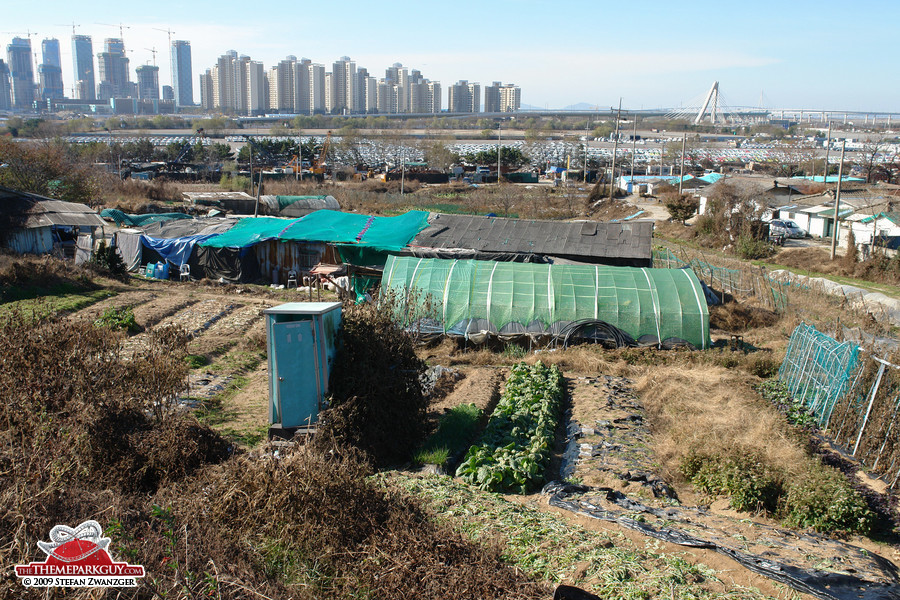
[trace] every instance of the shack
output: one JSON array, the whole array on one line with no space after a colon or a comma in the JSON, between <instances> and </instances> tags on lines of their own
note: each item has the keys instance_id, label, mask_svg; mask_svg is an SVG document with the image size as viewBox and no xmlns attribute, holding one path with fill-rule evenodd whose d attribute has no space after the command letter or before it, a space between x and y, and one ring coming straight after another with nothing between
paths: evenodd
<instances>
[{"instance_id":1,"label":"shack","mask_svg":"<svg viewBox=\"0 0 900 600\"><path fill-rule=\"evenodd\" d=\"M414 237L402 254L419 257L490 260L518 262L554 263L567 262L616 266L648 267L652 265L653 221L618 223L590 221L563 221L533 220L430 213L427 226Z\"/></svg>"},{"instance_id":2,"label":"shack","mask_svg":"<svg viewBox=\"0 0 900 600\"><path fill-rule=\"evenodd\" d=\"M104 227L105 223L95 211L86 205L54 199L8 188L0 187L0 243L5 247L21 254L46 254L55 252L68 258L74 258L77 240L82 236L88 248L92 247L93 240L98 237L97 230Z\"/></svg>"}]
</instances>

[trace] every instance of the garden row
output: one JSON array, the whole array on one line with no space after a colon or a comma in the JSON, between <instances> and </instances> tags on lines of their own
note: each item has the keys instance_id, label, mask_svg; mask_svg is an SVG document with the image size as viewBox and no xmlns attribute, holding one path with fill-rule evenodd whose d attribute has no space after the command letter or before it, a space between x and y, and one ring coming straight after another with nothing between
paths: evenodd
<instances>
[{"instance_id":1,"label":"garden row","mask_svg":"<svg viewBox=\"0 0 900 600\"><path fill-rule=\"evenodd\" d=\"M513 366L504 391L491 417L479 443L468 450L456 474L466 482L491 491L512 491L526 494L543 483L544 472L548 465L555 433L559 418L559 409L563 396L563 380L561 372L555 365L548 367L539 362L532 366L520 363Z\"/></svg>"}]
</instances>

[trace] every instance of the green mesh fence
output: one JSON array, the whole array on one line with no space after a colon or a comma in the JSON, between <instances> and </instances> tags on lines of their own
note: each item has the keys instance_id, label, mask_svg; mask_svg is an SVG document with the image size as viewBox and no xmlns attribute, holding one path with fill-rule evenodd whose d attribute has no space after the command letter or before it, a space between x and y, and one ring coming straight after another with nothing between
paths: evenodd
<instances>
[{"instance_id":1,"label":"green mesh fence","mask_svg":"<svg viewBox=\"0 0 900 600\"><path fill-rule=\"evenodd\" d=\"M421 304L420 310L412 310L414 318L427 317L444 333L465 335L472 327L501 336L556 334L571 323L588 320L600 320L617 327L636 339L645 335L661 340L673 337L686 340L698 348L709 348L709 317L703 289L693 271L680 269L656 269L586 265L556 265L486 261L427 259L390 256L386 262L382 285L393 297Z\"/></svg>"},{"instance_id":2,"label":"green mesh fence","mask_svg":"<svg viewBox=\"0 0 900 600\"><path fill-rule=\"evenodd\" d=\"M802 322L792 333L785 358L779 370L778 378L785 383L792 397L801 402L816 418L821 427L826 427L836 404L850 388L851 380L859 365L859 347L851 342L839 342Z\"/></svg>"}]
</instances>

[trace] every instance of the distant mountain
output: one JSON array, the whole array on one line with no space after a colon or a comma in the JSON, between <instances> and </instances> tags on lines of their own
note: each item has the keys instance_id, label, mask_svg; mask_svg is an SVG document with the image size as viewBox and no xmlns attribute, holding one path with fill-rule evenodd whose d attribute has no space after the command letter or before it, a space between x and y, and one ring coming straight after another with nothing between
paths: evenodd
<instances>
[{"instance_id":1,"label":"distant mountain","mask_svg":"<svg viewBox=\"0 0 900 600\"><path fill-rule=\"evenodd\" d=\"M520 110L528 110L532 111L539 110L544 110L543 107L527 104L524 103L520 105Z\"/></svg>"},{"instance_id":2,"label":"distant mountain","mask_svg":"<svg viewBox=\"0 0 900 600\"><path fill-rule=\"evenodd\" d=\"M576 104L567 106L562 109L563 110L583 111L596 110L597 106L596 104L590 104L583 102L581 102Z\"/></svg>"}]
</instances>

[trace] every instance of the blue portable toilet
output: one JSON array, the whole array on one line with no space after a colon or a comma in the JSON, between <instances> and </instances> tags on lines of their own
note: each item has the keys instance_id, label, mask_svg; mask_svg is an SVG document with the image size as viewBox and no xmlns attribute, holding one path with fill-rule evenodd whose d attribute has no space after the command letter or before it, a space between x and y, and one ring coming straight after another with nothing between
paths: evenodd
<instances>
[{"instance_id":1,"label":"blue portable toilet","mask_svg":"<svg viewBox=\"0 0 900 600\"><path fill-rule=\"evenodd\" d=\"M293 302L263 310L265 316L268 348L270 437L291 437L298 429L311 427L317 420L319 411L328 392L329 377L336 352L336 342L341 320L341 302Z\"/></svg>"}]
</instances>

